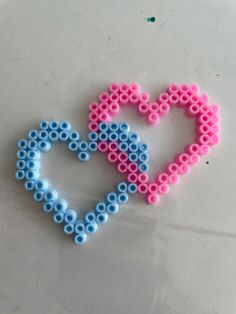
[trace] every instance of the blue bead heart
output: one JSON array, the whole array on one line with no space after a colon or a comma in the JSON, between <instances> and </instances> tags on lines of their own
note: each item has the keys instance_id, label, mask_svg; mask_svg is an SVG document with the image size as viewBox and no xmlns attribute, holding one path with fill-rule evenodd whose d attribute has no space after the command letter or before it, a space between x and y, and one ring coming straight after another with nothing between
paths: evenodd
<instances>
[{"instance_id":1,"label":"blue bead heart","mask_svg":"<svg viewBox=\"0 0 236 314\"><path fill-rule=\"evenodd\" d=\"M49 182L45 179L40 177L40 159L41 153L47 152L51 149L52 145L58 142L65 142L70 150L76 153L80 161L88 161L92 152L97 152L99 142L116 142L120 150L127 152L130 161L137 163L141 172L145 172L149 169L147 162L149 158L147 151L149 147L144 143L138 143L140 138L138 134L134 132L130 132L128 123L123 123L117 124L113 122L109 124L104 122L100 123L98 132L89 132L88 136L88 140L82 140L80 134L71 128L70 122L62 121L41 121L38 129L28 131L28 139L21 139L18 143L17 160L16 164L17 170L15 174L16 179L25 181L24 186L26 190L32 191L35 202L42 202L44 212L53 214L53 221L58 224L64 223L64 233L73 236L76 244L84 244L88 235L96 232L98 225L104 224L108 219L108 215L113 215L117 213L120 205L128 202L129 194L137 193L137 185L133 183L120 182L117 186L115 192L109 192L104 201L97 203L94 208L81 217L76 209L70 208L65 200L60 198L58 192L50 186ZM145 147L145 153L143 153L143 147Z\"/></svg>"}]
</instances>

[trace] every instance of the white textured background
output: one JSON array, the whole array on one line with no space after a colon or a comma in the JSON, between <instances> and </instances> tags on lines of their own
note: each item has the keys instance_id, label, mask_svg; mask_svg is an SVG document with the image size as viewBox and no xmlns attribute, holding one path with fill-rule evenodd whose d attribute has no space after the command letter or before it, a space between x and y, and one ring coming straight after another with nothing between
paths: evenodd
<instances>
[{"instance_id":1,"label":"white textured background","mask_svg":"<svg viewBox=\"0 0 236 314\"><path fill-rule=\"evenodd\" d=\"M39 0L0 0L0 215L0 313L39 314L43 313L58 314L78 313L85 314L158 314L236 314L236 205L235 180L236 166L236 123L235 85L236 79L236 2L232 0L118 0ZM136 81L154 97L170 83L197 82L210 96L212 101L221 104L222 132L222 143L171 190L169 195L162 198L159 205L152 207L146 205L140 197L134 196L127 205L80 249L74 245L32 199L32 195L23 191L22 185L14 180L16 142L42 119L68 119L85 136L88 104L112 81ZM59 147L43 158L44 172L71 204L87 209L108 192L118 179L116 170L106 164L104 156L94 156L89 164L81 164L63 147ZM156 128L149 128L130 110L126 110L121 118L128 121L151 146L151 170L159 169L192 139L194 130L192 121L186 120L180 111L176 110ZM147 23L146 17L156 16L156 23Z\"/></svg>"}]
</instances>

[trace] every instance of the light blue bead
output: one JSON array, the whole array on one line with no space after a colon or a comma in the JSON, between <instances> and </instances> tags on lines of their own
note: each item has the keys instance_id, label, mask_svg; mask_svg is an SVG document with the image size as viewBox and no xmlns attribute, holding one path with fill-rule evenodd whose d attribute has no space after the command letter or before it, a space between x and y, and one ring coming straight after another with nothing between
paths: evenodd
<instances>
[{"instance_id":1,"label":"light blue bead","mask_svg":"<svg viewBox=\"0 0 236 314\"><path fill-rule=\"evenodd\" d=\"M38 131L36 130L30 130L28 133L29 140L30 139L34 139L32 140L37 139L38 135Z\"/></svg>"},{"instance_id":2,"label":"light blue bead","mask_svg":"<svg viewBox=\"0 0 236 314\"><path fill-rule=\"evenodd\" d=\"M128 158L130 158L128 159L132 162L134 162L138 161L139 157L140 156L136 153L130 153Z\"/></svg>"},{"instance_id":3,"label":"light blue bead","mask_svg":"<svg viewBox=\"0 0 236 314\"><path fill-rule=\"evenodd\" d=\"M37 151L33 150L29 150L27 153L27 157L28 159L37 160L40 158L40 153Z\"/></svg>"},{"instance_id":4,"label":"light blue bead","mask_svg":"<svg viewBox=\"0 0 236 314\"><path fill-rule=\"evenodd\" d=\"M49 127L49 121L45 120L41 121L39 125L40 129L47 130Z\"/></svg>"},{"instance_id":5,"label":"light blue bead","mask_svg":"<svg viewBox=\"0 0 236 314\"><path fill-rule=\"evenodd\" d=\"M33 197L36 202L41 202L44 198L44 192L42 191L37 191L33 193Z\"/></svg>"},{"instance_id":6,"label":"light blue bead","mask_svg":"<svg viewBox=\"0 0 236 314\"><path fill-rule=\"evenodd\" d=\"M118 203L119 203L123 204L128 202L129 197L127 193L119 193L118 196Z\"/></svg>"},{"instance_id":7,"label":"light blue bead","mask_svg":"<svg viewBox=\"0 0 236 314\"><path fill-rule=\"evenodd\" d=\"M55 203L51 202L45 202L43 206L43 208L44 212L49 213L53 211L53 204Z\"/></svg>"},{"instance_id":8,"label":"light blue bead","mask_svg":"<svg viewBox=\"0 0 236 314\"><path fill-rule=\"evenodd\" d=\"M25 171L23 170L17 170L15 173L15 178L18 180L23 180L25 177Z\"/></svg>"},{"instance_id":9,"label":"light blue bead","mask_svg":"<svg viewBox=\"0 0 236 314\"><path fill-rule=\"evenodd\" d=\"M97 224L101 224L105 223L108 219L108 215L105 211L105 213L101 213L97 214L96 219Z\"/></svg>"},{"instance_id":10,"label":"light blue bead","mask_svg":"<svg viewBox=\"0 0 236 314\"><path fill-rule=\"evenodd\" d=\"M16 156L17 154L17 158L22 159L26 159L27 155L27 152L24 150L18 150Z\"/></svg>"},{"instance_id":11,"label":"light blue bead","mask_svg":"<svg viewBox=\"0 0 236 314\"><path fill-rule=\"evenodd\" d=\"M38 142L35 140L29 140L28 143L28 148L32 150L36 150L38 147Z\"/></svg>"},{"instance_id":12,"label":"light blue bead","mask_svg":"<svg viewBox=\"0 0 236 314\"><path fill-rule=\"evenodd\" d=\"M48 202L49 201L55 201L57 199L58 195L57 191L53 189L49 189L49 190L45 192L44 196L44 200Z\"/></svg>"},{"instance_id":13,"label":"light blue bead","mask_svg":"<svg viewBox=\"0 0 236 314\"><path fill-rule=\"evenodd\" d=\"M54 211L57 212L65 212L67 208L67 203L66 201L62 199L58 199L58 200L54 202Z\"/></svg>"},{"instance_id":14,"label":"light blue bead","mask_svg":"<svg viewBox=\"0 0 236 314\"><path fill-rule=\"evenodd\" d=\"M83 245L86 241L87 236L86 235L85 233L81 234L83 233L76 235L74 238L74 242L79 245Z\"/></svg>"},{"instance_id":15,"label":"light blue bead","mask_svg":"<svg viewBox=\"0 0 236 314\"><path fill-rule=\"evenodd\" d=\"M138 150L138 144L137 143L133 143L133 142L129 144L129 151L132 152L137 152Z\"/></svg>"},{"instance_id":16,"label":"light blue bead","mask_svg":"<svg viewBox=\"0 0 236 314\"><path fill-rule=\"evenodd\" d=\"M149 156L148 153L144 152L142 152L141 154L140 152L138 159L142 162L147 162L149 160Z\"/></svg>"},{"instance_id":17,"label":"light blue bead","mask_svg":"<svg viewBox=\"0 0 236 314\"><path fill-rule=\"evenodd\" d=\"M98 139L98 133L93 131L92 131L88 133L88 138L91 142L92 141L96 142Z\"/></svg>"},{"instance_id":18,"label":"light blue bead","mask_svg":"<svg viewBox=\"0 0 236 314\"><path fill-rule=\"evenodd\" d=\"M67 141L69 137L69 131L62 131L60 132L59 133L59 140L62 141Z\"/></svg>"},{"instance_id":19,"label":"light blue bead","mask_svg":"<svg viewBox=\"0 0 236 314\"><path fill-rule=\"evenodd\" d=\"M25 189L29 191L32 191L34 188L35 183L32 179L32 181L26 181L24 184Z\"/></svg>"},{"instance_id":20,"label":"light blue bead","mask_svg":"<svg viewBox=\"0 0 236 314\"><path fill-rule=\"evenodd\" d=\"M38 143L38 147L40 151L44 152L48 152L51 148L51 143L48 141L40 140Z\"/></svg>"},{"instance_id":21,"label":"light blue bead","mask_svg":"<svg viewBox=\"0 0 236 314\"><path fill-rule=\"evenodd\" d=\"M116 203L117 201L117 194L115 192L111 192L109 193L108 193L107 197L107 201L110 203Z\"/></svg>"},{"instance_id":22,"label":"light blue bead","mask_svg":"<svg viewBox=\"0 0 236 314\"><path fill-rule=\"evenodd\" d=\"M37 180L39 177L39 175L38 171L31 170L27 170L25 173L25 178L28 180Z\"/></svg>"},{"instance_id":23,"label":"light blue bead","mask_svg":"<svg viewBox=\"0 0 236 314\"><path fill-rule=\"evenodd\" d=\"M139 164L139 171L143 173L147 172L149 169L149 167L147 163L143 162Z\"/></svg>"},{"instance_id":24,"label":"light blue bead","mask_svg":"<svg viewBox=\"0 0 236 314\"><path fill-rule=\"evenodd\" d=\"M94 223L96 221L96 217L94 212L89 212L85 214L85 221L88 223Z\"/></svg>"},{"instance_id":25,"label":"light blue bead","mask_svg":"<svg viewBox=\"0 0 236 314\"><path fill-rule=\"evenodd\" d=\"M117 213L119 209L119 207L117 203L111 203L113 204L109 204L107 207L107 212L108 214L112 214L113 215Z\"/></svg>"},{"instance_id":26,"label":"light blue bead","mask_svg":"<svg viewBox=\"0 0 236 314\"><path fill-rule=\"evenodd\" d=\"M133 183L130 183L128 186L128 193L136 193L138 190L137 184Z\"/></svg>"},{"instance_id":27,"label":"light blue bead","mask_svg":"<svg viewBox=\"0 0 236 314\"><path fill-rule=\"evenodd\" d=\"M69 142L68 146L69 150L73 151L77 151L79 146L79 143L75 141L70 141L72 142Z\"/></svg>"},{"instance_id":28,"label":"light blue bead","mask_svg":"<svg viewBox=\"0 0 236 314\"><path fill-rule=\"evenodd\" d=\"M127 142L129 138L129 137L128 133L124 132L123 132L119 134L119 140L123 142Z\"/></svg>"},{"instance_id":29,"label":"light blue bead","mask_svg":"<svg viewBox=\"0 0 236 314\"><path fill-rule=\"evenodd\" d=\"M70 131L71 127L71 124L69 122L65 121L61 121L60 124L60 126L59 126L62 131Z\"/></svg>"},{"instance_id":30,"label":"light blue bead","mask_svg":"<svg viewBox=\"0 0 236 314\"><path fill-rule=\"evenodd\" d=\"M53 216L53 221L57 224L59 224L63 222L64 218L64 213L60 212L59 213L55 213Z\"/></svg>"},{"instance_id":31,"label":"light blue bead","mask_svg":"<svg viewBox=\"0 0 236 314\"><path fill-rule=\"evenodd\" d=\"M49 125L49 129L54 130L58 130L59 128L59 122L57 121L50 121Z\"/></svg>"},{"instance_id":32,"label":"light blue bead","mask_svg":"<svg viewBox=\"0 0 236 314\"><path fill-rule=\"evenodd\" d=\"M112 141L116 141L114 142L118 141L119 136L118 133L114 132L111 132L109 135L109 140Z\"/></svg>"},{"instance_id":33,"label":"light blue bead","mask_svg":"<svg viewBox=\"0 0 236 314\"><path fill-rule=\"evenodd\" d=\"M79 222L75 224L75 232L78 234L84 233L85 231L85 226L84 222Z\"/></svg>"},{"instance_id":34,"label":"light blue bead","mask_svg":"<svg viewBox=\"0 0 236 314\"><path fill-rule=\"evenodd\" d=\"M140 138L138 134L135 132L130 132L129 136L129 140L132 142L139 142Z\"/></svg>"},{"instance_id":35,"label":"light blue bead","mask_svg":"<svg viewBox=\"0 0 236 314\"><path fill-rule=\"evenodd\" d=\"M16 167L21 170L25 168L26 166L26 162L23 160L18 160L16 163Z\"/></svg>"},{"instance_id":36,"label":"light blue bead","mask_svg":"<svg viewBox=\"0 0 236 314\"><path fill-rule=\"evenodd\" d=\"M69 138L71 141L79 141L80 137L80 134L78 132L72 131L71 133L70 131Z\"/></svg>"},{"instance_id":37,"label":"light blue bead","mask_svg":"<svg viewBox=\"0 0 236 314\"><path fill-rule=\"evenodd\" d=\"M96 212L100 213L104 213L106 211L106 207L107 207L105 203L103 202L99 202L98 204L97 202L96 209L95 207Z\"/></svg>"},{"instance_id":38,"label":"light blue bead","mask_svg":"<svg viewBox=\"0 0 236 314\"><path fill-rule=\"evenodd\" d=\"M44 179L40 179L36 181L35 185L35 189L37 190L44 191L48 189L49 185L48 181Z\"/></svg>"},{"instance_id":39,"label":"light blue bead","mask_svg":"<svg viewBox=\"0 0 236 314\"><path fill-rule=\"evenodd\" d=\"M28 160L26 163L26 165L27 169L32 170L37 170L39 167L39 162L36 160Z\"/></svg>"},{"instance_id":40,"label":"light blue bead","mask_svg":"<svg viewBox=\"0 0 236 314\"><path fill-rule=\"evenodd\" d=\"M65 225L64 228L64 233L69 235L73 233L74 231L74 225L71 223L69 223Z\"/></svg>"},{"instance_id":41,"label":"light blue bead","mask_svg":"<svg viewBox=\"0 0 236 314\"><path fill-rule=\"evenodd\" d=\"M89 151L94 152L96 152L98 149L98 144L95 142L90 142L88 147Z\"/></svg>"},{"instance_id":42,"label":"light blue bead","mask_svg":"<svg viewBox=\"0 0 236 314\"><path fill-rule=\"evenodd\" d=\"M125 152L127 152L129 147L128 143L126 142L121 142L118 147L119 147L119 150Z\"/></svg>"},{"instance_id":43,"label":"light blue bead","mask_svg":"<svg viewBox=\"0 0 236 314\"><path fill-rule=\"evenodd\" d=\"M79 143L78 148L80 151L84 151L84 152L88 151L88 143L86 141L82 141L80 142Z\"/></svg>"},{"instance_id":44,"label":"light blue bead","mask_svg":"<svg viewBox=\"0 0 236 314\"><path fill-rule=\"evenodd\" d=\"M120 131L123 132L129 132L130 128L128 123L124 122L122 123L120 123L119 128Z\"/></svg>"},{"instance_id":45,"label":"light blue bead","mask_svg":"<svg viewBox=\"0 0 236 314\"><path fill-rule=\"evenodd\" d=\"M78 155L79 160L82 161L88 161L90 159L90 155L86 152L80 152Z\"/></svg>"},{"instance_id":46,"label":"light blue bead","mask_svg":"<svg viewBox=\"0 0 236 314\"><path fill-rule=\"evenodd\" d=\"M48 131L44 130L40 130L38 133L38 138L41 140L48 140L49 135Z\"/></svg>"},{"instance_id":47,"label":"light blue bead","mask_svg":"<svg viewBox=\"0 0 236 314\"><path fill-rule=\"evenodd\" d=\"M118 131L119 127L119 125L117 123L113 122L109 124L109 130L113 132L114 132Z\"/></svg>"},{"instance_id":48,"label":"light blue bead","mask_svg":"<svg viewBox=\"0 0 236 314\"><path fill-rule=\"evenodd\" d=\"M99 130L102 131L108 131L109 127L108 123L106 122L101 122L99 125Z\"/></svg>"},{"instance_id":49,"label":"light blue bead","mask_svg":"<svg viewBox=\"0 0 236 314\"><path fill-rule=\"evenodd\" d=\"M88 223L85 228L85 232L88 234L92 234L96 232L97 228L97 224L95 223Z\"/></svg>"},{"instance_id":50,"label":"light blue bead","mask_svg":"<svg viewBox=\"0 0 236 314\"><path fill-rule=\"evenodd\" d=\"M118 192L127 192L128 187L126 183L124 182L120 182L117 187Z\"/></svg>"},{"instance_id":51,"label":"light blue bead","mask_svg":"<svg viewBox=\"0 0 236 314\"><path fill-rule=\"evenodd\" d=\"M102 141L107 141L108 139L108 135L109 137L108 132L106 132L102 131L104 132L99 133L99 140Z\"/></svg>"},{"instance_id":52,"label":"light blue bead","mask_svg":"<svg viewBox=\"0 0 236 314\"><path fill-rule=\"evenodd\" d=\"M28 143L26 139L22 139L18 141L17 146L21 149L25 149L26 148Z\"/></svg>"},{"instance_id":53,"label":"light blue bead","mask_svg":"<svg viewBox=\"0 0 236 314\"><path fill-rule=\"evenodd\" d=\"M66 223L75 223L77 219L78 215L77 211L73 209L68 209L65 214L64 219Z\"/></svg>"},{"instance_id":54,"label":"light blue bead","mask_svg":"<svg viewBox=\"0 0 236 314\"><path fill-rule=\"evenodd\" d=\"M142 152L148 152L149 148L149 145L145 143L139 143L139 150Z\"/></svg>"},{"instance_id":55,"label":"light blue bead","mask_svg":"<svg viewBox=\"0 0 236 314\"><path fill-rule=\"evenodd\" d=\"M50 141L54 142L57 141L58 141L59 137L59 132L55 130L53 130L49 132L49 136L48 136Z\"/></svg>"}]
</instances>

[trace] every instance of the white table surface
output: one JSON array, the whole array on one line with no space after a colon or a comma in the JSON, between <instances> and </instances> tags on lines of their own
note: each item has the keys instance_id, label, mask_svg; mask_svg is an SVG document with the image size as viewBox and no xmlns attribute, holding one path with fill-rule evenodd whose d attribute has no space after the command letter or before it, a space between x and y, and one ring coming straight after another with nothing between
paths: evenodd
<instances>
[{"instance_id":1,"label":"white table surface","mask_svg":"<svg viewBox=\"0 0 236 314\"><path fill-rule=\"evenodd\" d=\"M236 114L235 93L236 71L236 2L232 0L147 0L99 0L95 1L75 0L0 0L0 174L0 314L39 314L43 313L58 314L78 313L147 314L236 314L236 156ZM141 197L134 196L120 212L82 247L75 246L41 209L32 199L32 195L24 191L22 185L14 179L16 142L42 119L67 119L85 136L89 101L93 101L113 81L137 82L154 97L172 82L199 83L201 91L209 94L211 101L219 103L221 107L222 142L206 157L163 198L158 205L152 207L146 204ZM106 159L99 155L94 156L89 164L81 164L63 147L59 146L51 153L43 157L43 172L71 204L87 209L104 196L120 177L112 166L107 167ZM132 110L126 110L120 118L129 122L151 146L151 173L163 167L187 143L193 139L194 129L192 121L185 119L180 110L176 110L155 128L148 128ZM156 23L147 22L146 17L156 16Z\"/></svg>"}]
</instances>

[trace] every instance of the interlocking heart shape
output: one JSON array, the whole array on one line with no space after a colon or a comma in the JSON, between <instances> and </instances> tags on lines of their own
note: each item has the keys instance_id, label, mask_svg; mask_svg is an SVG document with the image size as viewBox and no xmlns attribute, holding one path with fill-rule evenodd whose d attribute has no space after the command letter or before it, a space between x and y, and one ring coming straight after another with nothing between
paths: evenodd
<instances>
[{"instance_id":1,"label":"interlocking heart shape","mask_svg":"<svg viewBox=\"0 0 236 314\"><path fill-rule=\"evenodd\" d=\"M219 105L209 105L207 95L199 95L197 86L183 84L179 86L175 84L170 85L166 92L160 94L155 102L151 102L148 93L142 92L136 83L129 85L125 83L119 85L115 83L110 85L109 90L101 93L98 101L90 104L88 141L81 140L79 133L72 130L69 122L41 121L39 130L31 130L28 134L28 139L19 140L18 145L20 149L17 153L18 160L16 165L17 167L16 178L20 180L26 179L25 189L33 191L34 199L39 202L43 202L43 208L45 212L54 212L53 218L56 223L65 223L64 230L66 234L74 234L74 239L77 244L83 244L86 240L87 235L95 232L98 224L106 223L109 214L114 214L119 210L119 205L128 202L128 193L138 192L146 195L148 203L153 204L157 203L161 195L168 193L170 185L177 183L181 175L188 173L191 166L197 163L202 155L207 154L212 146L219 143ZM100 151L107 154L108 161L116 164L118 171L126 174L126 182L118 183L117 191L108 193L105 201L98 202L95 207L85 215L83 219L79 216L77 211L68 207L66 201L58 198L58 192L49 187L48 181L39 177L39 165L40 152L50 151L51 144L58 141L66 142L70 150L77 153L80 161L87 161L90 157L90 152ZM139 114L146 118L149 125L156 125L162 117L166 116L174 105L180 108L184 108L187 116L196 120L197 129L195 142L187 146L185 151L179 154L175 160L169 164L165 172L157 173L153 182L149 181L148 170L148 145L141 142L138 134L130 131L127 123L118 124L112 121L112 116L119 114L121 108L128 105L136 108Z\"/></svg>"}]
</instances>

